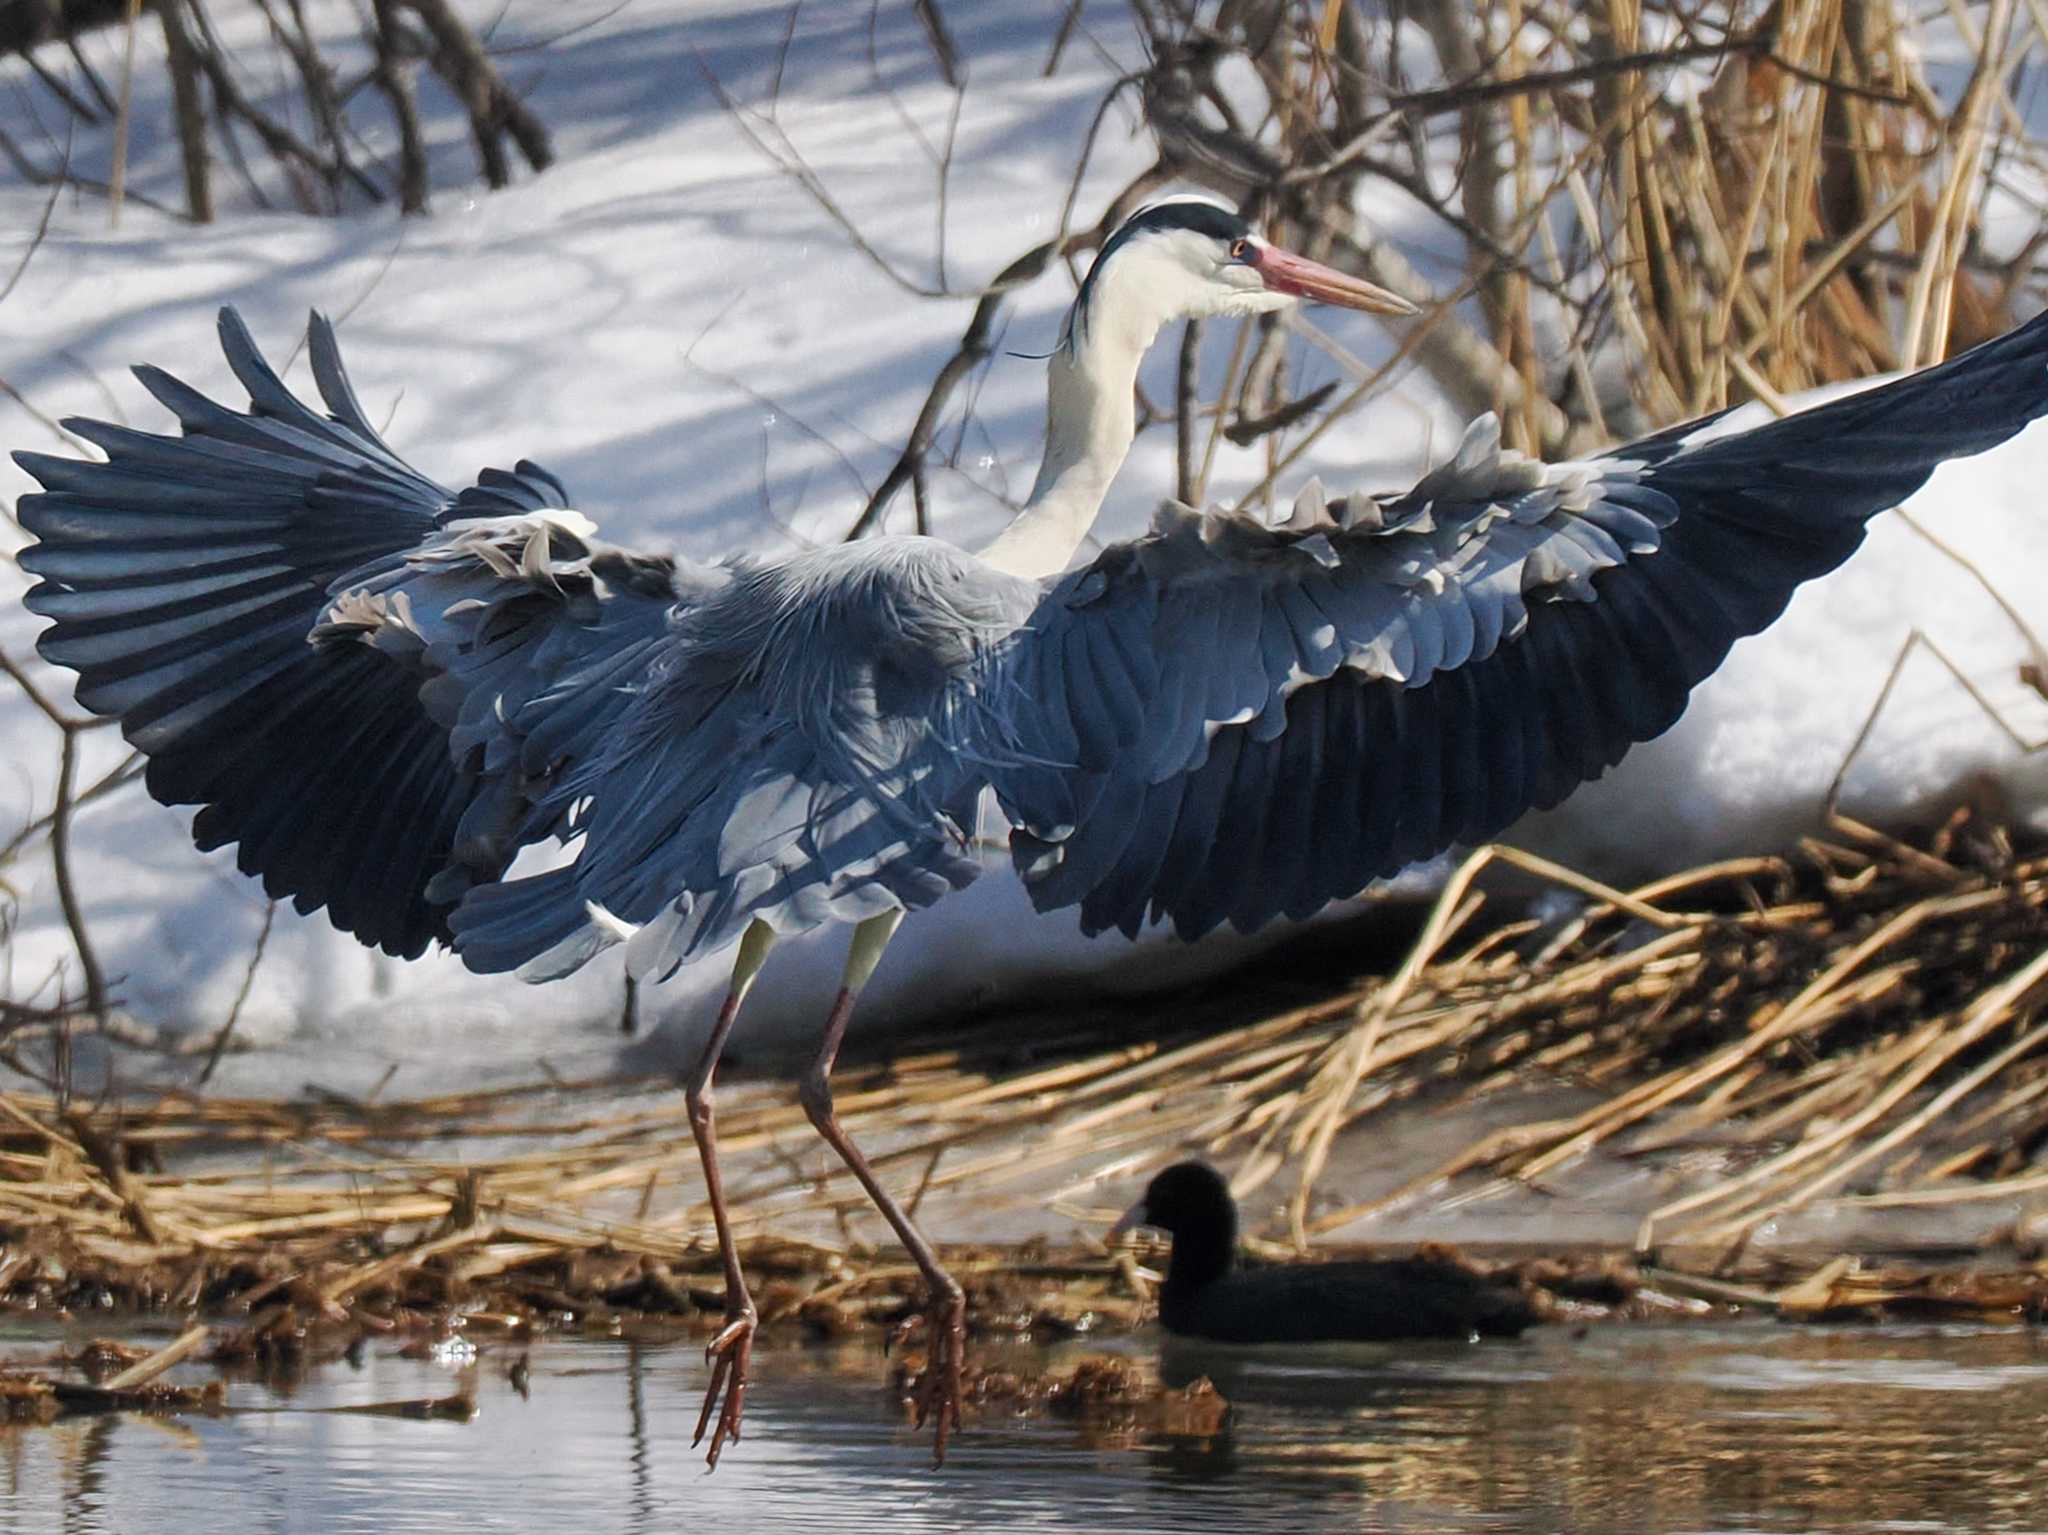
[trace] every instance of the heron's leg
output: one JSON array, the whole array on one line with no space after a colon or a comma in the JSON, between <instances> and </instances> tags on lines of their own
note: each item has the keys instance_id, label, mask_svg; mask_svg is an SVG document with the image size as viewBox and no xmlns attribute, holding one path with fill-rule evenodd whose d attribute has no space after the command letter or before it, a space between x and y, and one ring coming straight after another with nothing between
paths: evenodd
<instances>
[{"instance_id":1,"label":"heron's leg","mask_svg":"<svg viewBox=\"0 0 2048 1535\"><path fill-rule=\"evenodd\" d=\"M819 1054L800 1082L800 1098L812 1124L852 1172L922 1272L930 1291L930 1356L919 1401L919 1425L930 1416L936 1423L935 1458L942 1463L949 1432L958 1427L965 1340L965 1294L958 1282L941 1267L934 1250L875 1176L864 1154L851 1142L836 1117L828 1078L860 990L871 975L904 914L899 909L864 921L856 927L842 984L824 1031Z\"/></svg>"},{"instance_id":2,"label":"heron's leg","mask_svg":"<svg viewBox=\"0 0 2048 1535\"><path fill-rule=\"evenodd\" d=\"M755 920L742 936L726 999L686 1083L686 1101L692 1132L700 1157L724 1270L726 1290L726 1324L707 1346L706 1359L714 1368L692 1444L702 1442L714 1407L723 1399L706 1462L715 1469L724 1441L739 1439L751 1345L758 1318L746 1285L725 1206L717 1157L712 1085L719 1058L739 1010L775 939L768 925Z\"/></svg>"}]
</instances>

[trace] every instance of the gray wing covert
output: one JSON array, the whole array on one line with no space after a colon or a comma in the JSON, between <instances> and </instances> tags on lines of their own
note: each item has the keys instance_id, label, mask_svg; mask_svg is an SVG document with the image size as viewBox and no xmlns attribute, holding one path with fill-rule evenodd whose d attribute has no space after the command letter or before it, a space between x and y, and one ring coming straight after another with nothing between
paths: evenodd
<instances>
[{"instance_id":1,"label":"gray wing covert","mask_svg":"<svg viewBox=\"0 0 2048 1535\"><path fill-rule=\"evenodd\" d=\"M1012 854L1041 910L1077 903L1088 932L1169 917L1184 936L1311 912L1452 845L1492 838L1527 810L1548 807L1672 724L1736 639L1769 625L1800 583L1836 567L1861 543L1866 519L1911 494L1941 460L1984 450L2048 410L2048 318L1934 369L1752 430L1717 436L1694 423L1583 463L1547 466L1501 449L1491 417L1475 423L1456 456L1399 499L1326 502L1313 486L1281 527L1167 507L1151 536L1119 546L1052 586L1031 621L989 652L985 690L1001 701L990 778L1013 823Z\"/></svg>"}]
</instances>

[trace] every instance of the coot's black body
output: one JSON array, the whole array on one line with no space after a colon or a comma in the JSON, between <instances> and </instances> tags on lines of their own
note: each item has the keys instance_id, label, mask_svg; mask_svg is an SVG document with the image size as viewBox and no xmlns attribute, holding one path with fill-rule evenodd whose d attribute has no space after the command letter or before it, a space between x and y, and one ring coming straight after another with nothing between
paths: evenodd
<instances>
[{"instance_id":1,"label":"coot's black body","mask_svg":"<svg viewBox=\"0 0 2048 1535\"><path fill-rule=\"evenodd\" d=\"M1160 1172L1116 1229L1142 1225L1164 1229L1174 1241L1160 1300L1160 1320L1170 1333L1232 1343L1359 1341L1518 1335L1541 1318L1522 1292L1442 1258L1420 1255L1402 1259L1239 1267L1236 1208L1223 1177L1204 1164L1189 1161Z\"/></svg>"}]
</instances>

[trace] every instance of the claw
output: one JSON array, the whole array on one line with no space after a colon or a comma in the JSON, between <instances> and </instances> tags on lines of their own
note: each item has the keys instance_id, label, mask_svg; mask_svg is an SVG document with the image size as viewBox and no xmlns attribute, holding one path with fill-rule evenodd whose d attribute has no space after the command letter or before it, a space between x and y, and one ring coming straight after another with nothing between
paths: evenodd
<instances>
[{"instance_id":1,"label":"claw","mask_svg":"<svg viewBox=\"0 0 2048 1535\"><path fill-rule=\"evenodd\" d=\"M952 1293L935 1295L926 1317L929 1346L928 1361L917 1388L915 1427L922 1428L928 1419L934 1423L934 1467L943 1466L948 1439L960 1426L966 1332L966 1304L964 1294L955 1289Z\"/></svg>"},{"instance_id":2,"label":"claw","mask_svg":"<svg viewBox=\"0 0 2048 1535\"><path fill-rule=\"evenodd\" d=\"M720 1407L707 1454L707 1468L715 1469L724 1443L741 1439L741 1428L752 1343L757 1323L756 1314L750 1309L732 1316L706 1346L706 1363L715 1366L692 1441L693 1448L703 1440L715 1406Z\"/></svg>"}]
</instances>

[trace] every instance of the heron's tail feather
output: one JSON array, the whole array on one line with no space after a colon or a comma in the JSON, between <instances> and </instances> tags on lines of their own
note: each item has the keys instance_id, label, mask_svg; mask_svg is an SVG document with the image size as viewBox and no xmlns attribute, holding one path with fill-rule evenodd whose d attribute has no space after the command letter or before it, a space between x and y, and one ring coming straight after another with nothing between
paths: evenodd
<instances>
[{"instance_id":1,"label":"heron's tail feather","mask_svg":"<svg viewBox=\"0 0 2048 1535\"><path fill-rule=\"evenodd\" d=\"M329 416L298 402L258 352L239 316L225 308L218 324L228 362L253 402L247 414L221 406L157 369L136 370L145 387L178 416L183 435L169 438L82 419L66 427L108 454L104 464L25 452L14 457L45 489L19 501L19 522L40 541L20 553L20 565L40 578L26 606L55 621L38 642L44 658L78 672L77 700L94 713L119 718L126 738L149 756L147 787L163 803L203 805L193 829L202 848L239 841L238 865L305 912L325 904L335 924L394 953L413 955L445 932L445 910L426 900L425 884L445 857L466 796L448 756L445 731L420 707L414 679L368 647L317 647L307 641L336 581L415 546L456 498L399 461L371 428L344 376L331 326L316 314L309 330L311 368Z\"/></svg>"},{"instance_id":2,"label":"heron's tail feather","mask_svg":"<svg viewBox=\"0 0 2048 1535\"><path fill-rule=\"evenodd\" d=\"M571 865L529 876L481 885L469 890L459 909L461 957L466 967L481 974L517 972L521 979L534 983L566 976L623 938L617 920L597 921L577 889L577 870Z\"/></svg>"}]
</instances>

